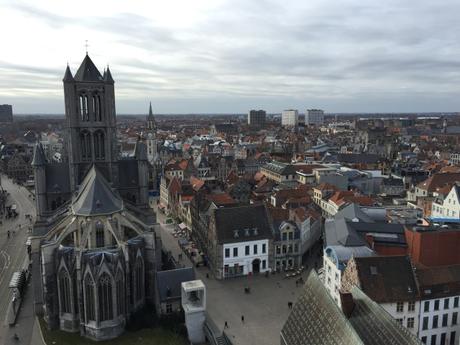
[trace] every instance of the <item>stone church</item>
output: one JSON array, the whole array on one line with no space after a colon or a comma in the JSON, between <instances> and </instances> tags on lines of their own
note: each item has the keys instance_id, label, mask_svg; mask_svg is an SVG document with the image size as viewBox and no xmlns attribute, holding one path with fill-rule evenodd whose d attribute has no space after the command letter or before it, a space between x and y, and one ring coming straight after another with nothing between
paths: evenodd
<instances>
[{"instance_id":1,"label":"stone church","mask_svg":"<svg viewBox=\"0 0 460 345\"><path fill-rule=\"evenodd\" d=\"M133 314L147 304L155 304L155 273L161 266L161 241L155 230L155 215L148 204L148 184L149 168L147 144L139 138L131 157L121 158L118 150L114 90L114 81L108 66L102 75L87 54L74 76L68 66L63 79L65 102L66 140L66 153L62 163L48 162L40 144L35 145L32 165L34 170L37 216L32 238L31 251L35 309L37 314L43 315L49 328L75 332L95 340L103 340L113 338L121 334Z\"/></svg>"}]
</instances>

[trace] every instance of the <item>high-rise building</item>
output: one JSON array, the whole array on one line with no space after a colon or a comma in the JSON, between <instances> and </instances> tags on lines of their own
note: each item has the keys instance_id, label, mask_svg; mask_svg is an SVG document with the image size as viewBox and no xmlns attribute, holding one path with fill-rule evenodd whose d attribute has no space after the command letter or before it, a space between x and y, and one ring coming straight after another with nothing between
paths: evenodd
<instances>
[{"instance_id":1,"label":"high-rise building","mask_svg":"<svg viewBox=\"0 0 460 345\"><path fill-rule=\"evenodd\" d=\"M282 126L291 126L293 127L298 125L299 119L298 110L288 109L290 110L284 110L282 113L282 118L281 122Z\"/></svg>"},{"instance_id":2,"label":"high-rise building","mask_svg":"<svg viewBox=\"0 0 460 345\"><path fill-rule=\"evenodd\" d=\"M308 109L305 115L305 125L310 125L321 126L324 122L324 111L319 109Z\"/></svg>"},{"instance_id":3,"label":"high-rise building","mask_svg":"<svg viewBox=\"0 0 460 345\"><path fill-rule=\"evenodd\" d=\"M248 114L248 124L252 127L258 127L260 128L265 126L266 116L266 111L262 110L250 110Z\"/></svg>"},{"instance_id":4,"label":"high-rise building","mask_svg":"<svg viewBox=\"0 0 460 345\"><path fill-rule=\"evenodd\" d=\"M12 105L4 104L2 105L0 105L0 122L12 122L13 120L13 118Z\"/></svg>"}]
</instances>

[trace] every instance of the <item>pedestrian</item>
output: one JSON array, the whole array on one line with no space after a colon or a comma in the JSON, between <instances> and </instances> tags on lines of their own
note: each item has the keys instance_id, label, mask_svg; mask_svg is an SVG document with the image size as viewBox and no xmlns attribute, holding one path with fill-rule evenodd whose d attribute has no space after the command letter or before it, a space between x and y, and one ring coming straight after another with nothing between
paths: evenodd
<instances>
[{"instance_id":1,"label":"pedestrian","mask_svg":"<svg viewBox=\"0 0 460 345\"><path fill-rule=\"evenodd\" d=\"M288 308L291 309L292 309L293 303L292 302L288 302Z\"/></svg>"},{"instance_id":2,"label":"pedestrian","mask_svg":"<svg viewBox=\"0 0 460 345\"><path fill-rule=\"evenodd\" d=\"M241 318L242 323L244 323L245 317L244 319L244 315L242 315Z\"/></svg>"},{"instance_id":3,"label":"pedestrian","mask_svg":"<svg viewBox=\"0 0 460 345\"><path fill-rule=\"evenodd\" d=\"M226 321L225 320L224 329L230 328L228 326L228 322Z\"/></svg>"},{"instance_id":4,"label":"pedestrian","mask_svg":"<svg viewBox=\"0 0 460 345\"><path fill-rule=\"evenodd\" d=\"M10 230L8 230L7 233L7 237L10 238Z\"/></svg>"}]
</instances>

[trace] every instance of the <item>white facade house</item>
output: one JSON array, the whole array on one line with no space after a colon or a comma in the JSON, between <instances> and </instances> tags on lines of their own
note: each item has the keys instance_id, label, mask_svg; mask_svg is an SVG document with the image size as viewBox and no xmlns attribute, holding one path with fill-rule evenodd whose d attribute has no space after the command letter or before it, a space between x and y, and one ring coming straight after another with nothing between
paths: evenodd
<instances>
[{"instance_id":1,"label":"white facade house","mask_svg":"<svg viewBox=\"0 0 460 345\"><path fill-rule=\"evenodd\" d=\"M299 110L295 110L289 109L291 110L284 110L282 113L282 117L281 122L282 126L291 126L293 127L298 125L299 118L298 111Z\"/></svg>"},{"instance_id":2,"label":"white facade house","mask_svg":"<svg viewBox=\"0 0 460 345\"><path fill-rule=\"evenodd\" d=\"M400 301L402 302L390 303L378 303L386 311L399 323L410 331L415 335L417 335L419 327L419 319L418 319L420 311L420 301Z\"/></svg>"},{"instance_id":3,"label":"white facade house","mask_svg":"<svg viewBox=\"0 0 460 345\"><path fill-rule=\"evenodd\" d=\"M247 241L224 244L223 247L223 270L225 278L229 277L253 274L254 273L262 273L270 270L269 265L269 239L261 239L263 240Z\"/></svg>"},{"instance_id":4,"label":"white facade house","mask_svg":"<svg viewBox=\"0 0 460 345\"><path fill-rule=\"evenodd\" d=\"M460 307L459 305L460 295L448 297L432 299L422 299L420 307L419 332L419 339L421 339L422 343L429 345L439 345L443 344L448 345L455 345L459 344L460 327L459 322L459 317Z\"/></svg>"},{"instance_id":5,"label":"white facade house","mask_svg":"<svg viewBox=\"0 0 460 345\"><path fill-rule=\"evenodd\" d=\"M305 115L305 124L307 125L311 125L320 126L324 124L324 111L319 109L308 109Z\"/></svg>"},{"instance_id":6,"label":"white facade house","mask_svg":"<svg viewBox=\"0 0 460 345\"><path fill-rule=\"evenodd\" d=\"M341 308L340 290L342 285L342 275L346 267L347 262L353 257L357 257L374 256L375 254L371 249L365 246L361 246L347 247L339 245L335 245L333 246L328 246L324 251L323 260L324 280L324 284L327 290L336 303Z\"/></svg>"},{"instance_id":7,"label":"white facade house","mask_svg":"<svg viewBox=\"0 0 460 345\"><path fill-rule=\"evenodd\" d=\"M438 197L432 204L432 211L431 215L433 219L442 219L454 221L460 221L460 185L455 184L445 198L442 200Z\"/></svg>"}]
</instances>

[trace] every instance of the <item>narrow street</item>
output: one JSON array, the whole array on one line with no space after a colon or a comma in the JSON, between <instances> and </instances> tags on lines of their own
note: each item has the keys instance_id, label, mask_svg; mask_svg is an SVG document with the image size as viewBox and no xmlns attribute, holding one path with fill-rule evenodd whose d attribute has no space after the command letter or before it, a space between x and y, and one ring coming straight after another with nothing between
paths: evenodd
<instances>
[{"instance_id":1,"label":"narrow street","mask_svg":"<svg viewBox=\"0 0 460 345\"><path fill-rule=\"evenodd\" d=\"M0 344L8 343L7 338L10 330L8 325L5 325L5 318L11 296L10 295L9 283L13 272L21 270L27 254L25 243L29 234L28 232L33 223L35 216L35 203L30 193L26 188L16 185L7 176L1 175L2 188L10 193L7 200L7 205L17 204L17 208L18 216L13 219L2 219L3 224L0 227L0 325ZM32 220L25 218L26 213L32 215ZM10 236L8 239L8 231L10 231ZM31 333L29 330L29 338ZM30 329L32 329L32 322Z\"/></svg>"}]
</instances>

